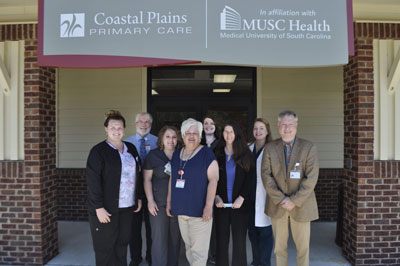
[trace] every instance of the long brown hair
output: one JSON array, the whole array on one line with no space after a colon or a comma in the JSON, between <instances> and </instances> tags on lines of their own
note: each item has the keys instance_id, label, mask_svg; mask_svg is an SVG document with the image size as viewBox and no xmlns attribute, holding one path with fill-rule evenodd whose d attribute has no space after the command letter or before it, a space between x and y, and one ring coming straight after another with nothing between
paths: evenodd
<instances>
[{"instance_id":1,"label":"long brown hair","mask_svg":"<svg viewBox=\"0 0 400 266\"><path fill-rule=\"evenodd\" d=\"M233 156L235 163L241 167L248 172L254 164L253 155L248 147L243 133L239 125L234 121L227 121L222 128L222 133L228 125L232 127L235 135L235 138L232 146L233 148ZM224 149L226 145L226 142L222 134L220 139L216 148L216 152L217 156L221 156L225 154Z\"/></svg>"}]
</instances>

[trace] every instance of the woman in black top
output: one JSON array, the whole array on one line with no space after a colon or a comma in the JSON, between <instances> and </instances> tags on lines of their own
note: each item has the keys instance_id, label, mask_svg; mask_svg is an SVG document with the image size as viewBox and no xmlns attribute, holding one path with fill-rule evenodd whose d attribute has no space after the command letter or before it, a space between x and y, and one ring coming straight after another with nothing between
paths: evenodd
<instances>
[{"instance_id":1,"label":"woman in black top","mask_svg":"<svg viewBox=\"0 0 400 266\"><path fill-rule=\"evenodd\" d=\"M111 111L106 114L106 119L104 125L107 136L106 140L94 146L90 151L87 162L86 172L88 191L88 197L87 201L89 213L89 220L95 254L96 265L107 266L127 266L127 246L130 239L131 231L132 215L133 211L138 212L141 208L143 194L143 183L141 175L139 158L136 149L132 144L122 141L125 130L125 120L118 111Z\"/></svg>"},{"instance_id":2,"label":"woman in black top","mask_svg":"<svg viewBox=\"0 0 400 266\"><path fill-rule=\"evenodd\" d=\"M173 266L178 265L179 252L180 246L180 235L177 217L168 217L166 211L166 203L168 194L169 180L171 172L171 166L170 162L173 153L178 145L182 142L176 128L172 126L164 126L160 131L158 137L157 148L150 151L145 160L144 167L144 187L148 203L149 216L151 227L152 249L151 247L152 261L152 265L163 266Z\"/></svg>"},{"instance_id":3,"label":"woman in black top","mask_svg":"<svg viewBox=\"0 0 400 266\"><path fill-rule=\"evenodd\" d=\"M213 152L216 147L218 142L219 136L218 129L214 120L208 116L206 116L203 120L203 131L200 145L201 144L208 147L209 147Z\"/></svg>"},{"instance_id":4,"label":"woman in black top","mask_svg":"<svg viewBox=\"0 0 400 266\"><path fill-rule=\"evenodd\" d=\"M217 249L216 266L229 266L228 251L229 241L231 230L233 239L232 266L247 266L246 249L246 239L249 209L249 196L252 182L250 173L253 166L253 157L246 143L242 131L236 122L232 121L226 124L223 128L223 132L216 149L220 177L217 188L217 194L215 198L215 215L217 242Z\"/></svg>"}]
</instances>

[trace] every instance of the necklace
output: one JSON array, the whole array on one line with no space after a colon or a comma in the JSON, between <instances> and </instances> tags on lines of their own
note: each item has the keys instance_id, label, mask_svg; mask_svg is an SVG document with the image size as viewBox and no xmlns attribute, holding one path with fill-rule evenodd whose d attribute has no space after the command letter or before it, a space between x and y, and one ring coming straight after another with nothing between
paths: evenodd
<instances>
[{"instance_id":1,"label":"necklace","mask_svg":"<svg viewBox=\"0 0 400 266\"><path fill-rule=\"evenodd\" d=\"M214 135L208 136L210 135L206 135L206 142L208 147L212 146L211 145L215 140L216 139Z\"/></svg>"},{"instance_id":2,"label":"necklace","mask_svg":"<svg viewBox=\"0 0 400 266\"><path fill-rule=\"evenodd\" d=\"M117 150L121 153L123 153L124 149L124 145L123 142L119 143L114 143L114 144L107 140L106 139L107 143L108 143Z\"/></svg>"},{"instance_id":3,"label":"necklace","mask_svg":"<svg viewBox=\"0 0 400 266\"><path fill-rule=\"evenodd\" d=\"M227 157L226 161L229 162L230 161L233 154L233 151L228 151L227 147L224 148L225 153L227 156Z\"/></svg>"}]
</instances>

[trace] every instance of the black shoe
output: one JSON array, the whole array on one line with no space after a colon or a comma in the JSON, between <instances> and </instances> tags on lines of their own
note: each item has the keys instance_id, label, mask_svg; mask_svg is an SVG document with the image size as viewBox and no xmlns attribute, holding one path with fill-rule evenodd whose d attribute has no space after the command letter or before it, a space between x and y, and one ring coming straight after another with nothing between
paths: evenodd
<instances>
[{"instance_id":1,"label":"black shoe","mask_svg":"<svg viewBox=\"0 0 400 266\"><path fill-rule=\"evenodd\" d=\"M129 264L129 266L139 266L142 260L141 260L137 262L136 262L132 260L131 261Z\"/></svg>"},{"instance_id":2,"label":"black shoe","mask_svg":"<svg viewBox=\"0 0 400 266\"><path fill-rule=\"evenodd\" d=\"M214 265L216 264L216 261L214 257L209 257L208 259L208 263Z\"/></svg>"},{"instance_id":3,"label":"black shoe","mask_svg":"<svg viewBox=\"0 0 400 266\"><path fill-rule=\"evenodd\" d=\"M149 266L151 266L152 262L151 256L146 256L146 261L147 261Z\"/></svg>"}]
</instances>

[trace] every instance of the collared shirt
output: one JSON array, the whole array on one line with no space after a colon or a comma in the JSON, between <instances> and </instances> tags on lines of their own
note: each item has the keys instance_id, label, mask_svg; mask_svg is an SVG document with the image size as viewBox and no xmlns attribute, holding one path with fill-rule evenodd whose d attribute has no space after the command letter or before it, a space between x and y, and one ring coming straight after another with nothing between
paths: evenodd
<instances>
[{"instance_id":1,"label":"collared shirt","mask_svg":"<svg viewBox=\"0 0 400 266\"><path fill-rule=\"evenodd\" d=\"M283 144L285 156L285 162L286 166L289 164L290 156L292 152L293 146L295 141L295 137L291 142L290 144L287 143L283 141Z\"/></svg>"},{"instance_id":2,"label":"collared shirt","mask_svg":"<svg viewBox=\"0 0 400 266\"><path fill-rule=\"evenodd\" d=\"M150 150L157 148L157 142L158 138L155 136L149 133L144 137L146 149L146 157ZM142 137L138 134L136 132L136 134L131 136L124 140L131 143L136 147L136 148L138 152L140 152L140 148L141 142ZM145 158L141 158L141 162L142 166L143 166Z\"/></svg>"},{"instance_id":3,"label":"collared shirt","mask_svg":"<svg viewBox=\"0 0 400 266\"><path fill-rule=\"evenodd\" d=\"M136 176L136 162L132 154L129 153L126 145L124 144L123 148L123 152L118 151L121 159L121 176L119 196L119 208L126 208L135 205L135 201L134 200L135 196ZM117 150L111 143L107 141L107 144L116 150Z\"/></svg>"}]
</instances>

